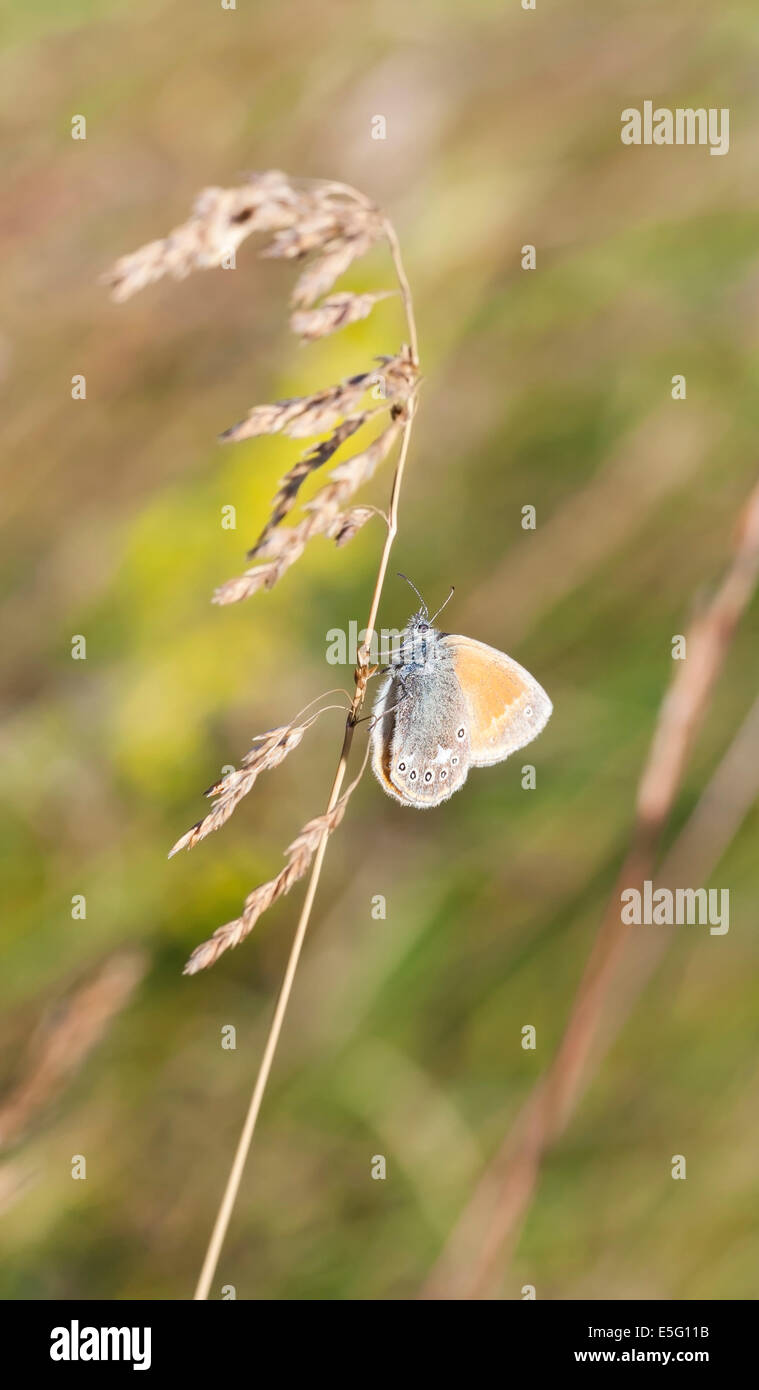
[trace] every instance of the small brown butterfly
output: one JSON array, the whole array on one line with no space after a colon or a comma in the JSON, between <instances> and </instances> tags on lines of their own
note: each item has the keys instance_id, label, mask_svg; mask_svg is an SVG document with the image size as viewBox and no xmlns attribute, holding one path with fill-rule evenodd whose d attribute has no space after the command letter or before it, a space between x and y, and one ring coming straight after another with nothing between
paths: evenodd
<instances>
[{"instance_id":1,"label":"small brown butterfly","mask_svg":"<svg viewBox=\"0 0 759 1390\"><path fill-rule=\"evenodd\" d=\"M438 805L463 786L470 768L498 763L533 740L545 726L552 712L552 701L531 675L508 655L472 638L436 631L419 591L412 585L422 604L402 632L398 656L392 662L376 697L371 737L373 771L387 793L403 805L426 809Z\"/></svg>"}]
</instances>

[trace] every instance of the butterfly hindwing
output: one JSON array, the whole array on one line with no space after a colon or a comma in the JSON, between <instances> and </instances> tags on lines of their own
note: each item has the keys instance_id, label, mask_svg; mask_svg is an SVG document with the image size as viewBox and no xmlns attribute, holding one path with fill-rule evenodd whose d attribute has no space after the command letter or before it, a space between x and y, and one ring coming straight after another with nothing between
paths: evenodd
<instances>
[{"instance_id":1,"label":"butterfly hindwing","mask_svg":"<svg viewBox=\"0 0 759 1390\"><path fill-rule=\"evenodd\" d=\"M388 675L380 689L375 707L376 723L372 731L373 770L386 791L402 804L423 808L437 805L461 787L466 779L469 765L468 717L466 703L448 659L416 671L406 672L403 677L396 671Z\"/></svg>"}]
</instances>

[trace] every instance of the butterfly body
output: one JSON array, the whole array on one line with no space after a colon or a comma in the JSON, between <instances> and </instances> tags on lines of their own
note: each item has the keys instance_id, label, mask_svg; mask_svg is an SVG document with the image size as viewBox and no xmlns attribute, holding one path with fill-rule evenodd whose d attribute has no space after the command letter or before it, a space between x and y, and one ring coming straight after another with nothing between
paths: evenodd
<instances>
[{"instance_id":1,"label":"butterfly body","mask_svg":"<svg viewBox=\"0 0 759 1390\"><path fill-rule=\"evenodd\" d=\"M504 653L467 637L438 631L430 624L424 607L413 616L401 636L398 654L386 673L376 698L371 738L373 771L387 793L402 804L426 809L442 803L465 784L470 767L493 765L532 740L544 727L553 709L549 698L532 676Z\"/></svg>"}]
</instances>

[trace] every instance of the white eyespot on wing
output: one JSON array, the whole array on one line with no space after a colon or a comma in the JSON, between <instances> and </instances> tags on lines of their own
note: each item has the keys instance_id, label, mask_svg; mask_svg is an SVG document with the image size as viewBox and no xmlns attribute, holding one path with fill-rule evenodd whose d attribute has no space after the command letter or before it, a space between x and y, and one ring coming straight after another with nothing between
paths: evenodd
<instances>
[{"instance_id":1,"label":"white eyespot on wing","mask_svg":"<svg viewBox=\"0 0 759 1390\"><path fill-rule=\"evenodd\" d=\"M446 800L465 783L468 771L468 760L459 757L452 767L451 750L439 750L434 758L425 757L419 750L399 754L396 748L392 757L385 762L383 775L380 779L387 793L402 804L419 809L430 809Z\"/></svg>"},{"instance_id":2,"label":"white eyespot on wing","mask_svg":"<svg viewBox=\"0 0 759 1390\"><path fill-rule=\"evenodd\" d=\"M468 771L468 760L460 760L453 766L449 750L439 750L435 757L421 764L419 771L420 775L415 784L413 793L415 804L430 806L437 805L446 800L465 783Z\"/></svg>"}]
</instances>

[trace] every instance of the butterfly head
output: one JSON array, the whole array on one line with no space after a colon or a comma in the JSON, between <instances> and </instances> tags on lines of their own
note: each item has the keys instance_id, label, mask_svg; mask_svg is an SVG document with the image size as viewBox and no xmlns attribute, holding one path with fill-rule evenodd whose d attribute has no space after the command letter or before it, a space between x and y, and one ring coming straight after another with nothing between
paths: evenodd
<instances>
[{"instance_id":1,"label":"butterfly head","mask_svg":"<svg viewBox=\"0 0 759 1390\"><path fill-rule=\"evenodd\" d=\"M438 636L437 631L431 624L426 607L422 607L410 617L402 633L400 643L400 653L401 663L408 668L424 665L429 658Z\"/></svg>"},{"instance_id":2,"label":"butterfly head","mask_svg":"<svg viewBox=\"0 0 759 1390\"><path fill-rule=\"evenodd\" d=\"M412 637L424 637L435 631L431 624L427 609L425 607L420 609L409 618L405 631Z\"/></svg>"},{"instance_id":3,"label":"butterfly head","mask_svg":"<svg viewBox=\"0 0 759 1390\"><path fill-rule=\"evenodd\" d=\"M417 588L405 575L399 574L415 592L420 602L420 607L409 620L404 630L402 644L404 656L414 664L423 664L435 648L439 634L432 624L434 620L446 605L452 596L454 591L452 587L447 599L430 619L428 606Z\"/></svg>"}]
</instances>

